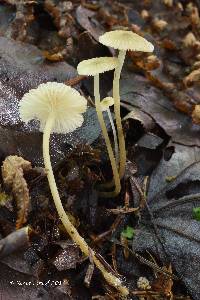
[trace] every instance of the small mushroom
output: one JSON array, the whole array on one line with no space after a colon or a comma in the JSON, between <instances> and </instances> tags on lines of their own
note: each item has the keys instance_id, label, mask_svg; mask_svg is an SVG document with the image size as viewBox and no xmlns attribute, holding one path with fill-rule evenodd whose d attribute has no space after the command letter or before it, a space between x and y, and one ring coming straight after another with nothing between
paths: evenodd
<instances>
[{"instance_id":1,"label":"small mushroom","mask_svg":"<svg viewBox=\"0 0 200 300\"><path fill-rule=\"evenodd\" d=\"M101 109L102 111L106 111L108 115L112 130L114 139L115 151L115 157L117 166L118 166L119 160L119 155L118 144L116 131L112 116L110 110L110 106L114 105L114 99L111 97L105 97L101 102Z\"/></svg>"},{"instance_id":2,"label":"small mushroom","mask_svg":"<svg viewBox=\"0 0 200 300\"><path fill-rule=\"evenodd\" d=\"M79 94L79 92L72 88L61 83L53 82L46 82L48 83L38 85L38 88L30 90L29 92L24 95L19 104L19 111L21 119L26 123L33 119L36 119L40 121L40 130L43 131L43 150L44 162L47 172L47 176L53 199L60 218L64 226L74 242L78 245L83 253L87 256L92 256L93 261L102 273L105 279L112 285L121 292L121 294L126 295L129 293L128 289L122 285L120 280L115 276L106 270L104 266L96 256L95 251L89 248L88 244L86 242L79 234L77 230L71 222L63 207L56 184L50 160L49 147L50 134L53 132L58 133L68 133L74 131L76 128L81 126L83 122L83 118L82 114L86 111L87 106L87 102L85 98Z\"/></svg>"},{"instance_id":3,"label":"small mushroom","mask_svg":"<svg viewBox=\"0 0 200 300\"><path fill-rule=\"evenodd\" d=\"M115 190L111 192L102 192L99 194L103 197L113 197L119 194L119 193L121 189L121 185L118 170L115 159L110 141L105 123L103 117L100 101L99 80L99 74L116 68L118 64L118 60L117 58L109 57L97 57L99 58L94 58L86 60L83 61L78 64L77 70L80 75L83 75L94 76L94 92L96 109L98 118L102 131L105 141L108 153L112 168L115 185Z\"/></svg>"},{"instance_id":4,"label":"small mushroom","mask_svg":"<svg viewBox=\"0 0 200 300\"><path fill-rule=\"evenodd\" d=\"M118 66L116 67L114 77L113 84L113 88L114 108L117 128L118 134L119 145L120 161L119 175L121 179L124 176L126 160L126 156L125 141L122 126L120 112L120 103L119 82L120 76L126 53L127 50L136 51L148 52L152 52L154 48L152 44L142 37L137 34L130 31L120 30L111 31L104 34L99 37L99 42L109 47L112 47L119 50L118 60L119 60Z\"/></svg>"}]
</instances>

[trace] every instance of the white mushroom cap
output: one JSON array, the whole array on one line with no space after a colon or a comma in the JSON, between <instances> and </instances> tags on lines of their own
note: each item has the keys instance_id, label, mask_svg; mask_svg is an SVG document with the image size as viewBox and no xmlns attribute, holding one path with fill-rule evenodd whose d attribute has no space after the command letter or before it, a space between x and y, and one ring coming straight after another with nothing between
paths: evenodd
<instances>
[{"instance_id":1,"label":"white mushroom cap","mask_svg":"<svg viewBox=\"0 0 200 300\"><path fill-rule=\"evenodd\" d=\"M50 113L53 112L55 116L55 122L52 131L58 133L66 133L74 131L76 128L81 126L84 120L82 115L86 110L87 106L87 102L85 98L79 94L79 92L72 88L62 83L52 82L48 82L39 85L36 89L32 89L24 95L19 104L19 111L21 119L26 123L33 119L36 119L40 121L40 130L43 131L46 122L48 118Z\"/></svg>"},{"instance_id":2,"label":"white mushroom cap","mask_svg":"<svg viewBox=\"0 0 200 300\"><path fill-rule=\"evenodd\" d=\"M106 111L110 106L114 105L114 99L111 97L107 97L103 99L100 104L101 105L101 109L102 111Z\"/></svg>"},{"instance_id":3,"label":"white mushroom cap","mask_svg":"<svg viewBox=\"0 0 200 300\"><path fill-rule=\"evenodd\" d=\"M95 76L96 75L108 71L112 70L116 68L118 64L118 59L115 57L96 57L98 58L94 58L82 61L78 64L77 69L78 73L81 75Z\"/></svg>"},{"instance_id":4,"label":"white mushroom cap","mask_svg":"<svg viewBox=\"0 0 200 300\"><path fill-rule=\"evenodd\" d=\"M149 42L145 39L139 35L131 31L119 30L115 30L117 31L113 31L107 32L99 37L99 42L109 47L113 47L115 49L124 50L124 51L128 50L137 51L147 52L151 52L154 50L154 46Z\"/></svg>"}]
</instances>

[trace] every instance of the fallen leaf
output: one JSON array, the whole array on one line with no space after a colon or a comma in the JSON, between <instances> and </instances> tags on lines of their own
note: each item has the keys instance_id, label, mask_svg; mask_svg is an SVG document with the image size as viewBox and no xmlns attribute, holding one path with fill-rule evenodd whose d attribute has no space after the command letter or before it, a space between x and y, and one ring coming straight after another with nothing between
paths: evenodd
<instances>
[{"instance_id":1,"label":"fallen leaf","mask_svg":"<svg viewBox=\"0 0 200 300\"><path fill-rule=\"evenodd\" d=\"M22 3L14 1L7 1L9 4L14 5L16 11L15 12L12 18L9 20L8 25L5 29L4 35L10 38L12 38L19 41L25 41L28 35L28 29L30 28L30 24L34 21L35 18L34 13L34 7L35 1L25 1Z\"/></svg>"},{"instance_id":2,"label":"fallen leaf","mask_svg":"<svg viewBox=\"0 0 200 300\"><path fill-rule=\"evenodd\" d=\"M200 80L200 69L196 69L198 70L194 70L188 75L183 79L184 84L187 86L189 86L195 83L195 82L199 82Z\"/></svg>"},{"instance_id":3,"label":"fallen leaf","mask_svg":"<svg viewBox=\"0 0 200 300\"><path fill-rule=\"evenodd\" d=\"M173 280L169 277L164 274L165 273L161 273L159 274L158 274L156 279L152 284L152 290L160 292L161 294L166 296L167 298L171 296L172 298L173 296L172 292ZM169 267L164 266L162 269L167 272L172 274L172 268L170 264Z\"/></svg>"},{"instance_id":4,"label":"fallen leaf","mask_svg":"<svg viewBox=\"0 0 200 300\"><path fill-rule=\"evenodd\" d=\"M130 73L125 72L122 76L121 83L121 99L126 103L130 104L134 107L141 109L144 112L148 114L155 120L158 125L160 125L171 138L173 142L183 144L183 145L194 146L192 145L200 146L200 127L192 123L191 118L184 114L177 111L172 102L157 88L152 86L144 77Z\"/></svg>"},{"instance_id":5,"label":"fallen leaf","mask_svg":"<svg viewBox=\"0 0 200 300\"><path fill-rule=\"evenodd\" d=\"M57 253L55 258L53 259L52 264L60 271L66 270L69 269L74 269L80 261L80 255L79 248L75 245L71 244L67 244L64 249L61 250Z\"/></svg>"},{"instance_id":6,"label":"fallen leaf","mask_svg":"<svg viewBox=\"0 0 200 300\"><path fill-rule=\"evenodd\" d=\"M164 265L169 262L172 264L172 268L176 271L180 279L186 286L189 292L192 296L194 300L198 300L200 296L200 289L199 291L200 279L199 271L200 265L200 246L199 248L200 238L199 234L200 230L200 223L193 219L193 208L199 206L200 196L199 197L200 188L199 163L195 163L184 170L177 178L160 190L158 180L156 193L147 198L148 206L142 213L142 219L133 242L133 250L142 253L148 251L155 257L160 260ZM149 221L147 217L151 211L151 215Z\"/></svg>"},{"instance_id":7,"label":"fallen leaf","mask_svg":"<svg viewBox=\"0 0 200 300\"><path fill-rule=\"evenodd\" d=\"M11 190L14 196L16 202L17 210L17 215L16 228L18 229L23 226L22 225L26 223L30 204L29 191L26 180L24 178L24 172L26 172L32 169L31 163L18 156L8 156L3 163L2 168L2 173L3 181L6 187Z\"/></svg>"},{"instance_id":8,"label":"fallen leaf","mask_svg":"<svg viewBox=\"0 0 200 300\"><path fill-rule=\"evenodd\" d=\"M190 147L173 143L170 143L167 148L165 148L163 155L158 165L152 173L150 179L150 185L148 191L148 197L150 198L154 197L157 193L159 188L159 190L165 188L168 184L168 179L170 178L174 179L186 168L193 164L198 162L200 159L200 152L198 147ZM171 152L169 158L167 153L167 151ZM159 186L157 185L159 181Z\"/></svg>"},{"instance_id":9,"label":"fallen leaf","mask_svg":"<svg viewBox=\"0 0 200 300\"><path fill-rule=\"evenodd\" d=\"M42 148L42 134L39 130L39 124L33 121L26 125L20 120L18 109L18 102L29 89L37 87L41 82L53 81L64 82L76 77L77 73L75 69L65 62L49 63L45 62L43 54L37 47L27 44L18 42L0 37L0 122L0 150L5 156L10 155L17 154L23 157L37 165L43 165ZM79 144L91 144L97 139L101 132L99 124L97 120L96 111L93 107L89 107L84 116L85 121L81 127L72 133L64 135L53 134L51 138L51 156L53 165L65 156L69 148Z\"/></svg>"},{"instance_id":10,"label":"fallen leaf","mask_svg":"<svg viewBox=\"0 0 200 300\"><path fill-rule=\"evenodd\" d=\"M25 227L13 232L4 238L0 240L0 257L1 259L6 256L8 256L17 251L22 251L22 249L25 249L29 247L30 245L29 236L31 232L31 228L29 227Z\"/></svg>"},{"instance_id":11,"label":"fallen leaf","mask_svg":"<svg viewBox=\"0 0 200 300\"><path fill-rule=\"evenodd\" d=\"M76 12L76 18L79 24L92 35L97 42L98 40L100 35L104 33L104 30L98 22L99 21L92 21L92 17L96 16L95 15L95 12L85 8L81 5L77 7Z\"/></svg>"}]
</instances>

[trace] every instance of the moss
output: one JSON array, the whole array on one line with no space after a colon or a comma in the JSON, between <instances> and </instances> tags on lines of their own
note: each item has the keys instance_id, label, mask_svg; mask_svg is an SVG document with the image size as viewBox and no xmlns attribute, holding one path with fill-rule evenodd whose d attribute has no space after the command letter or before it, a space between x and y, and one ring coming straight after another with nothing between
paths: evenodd
<instances>
[{"instance_id":1,"label":"moss","mask_svg":"<svg viewBox=\"0 0 200 300\"><path fill-rule=\"evenodd\" d=\"M10 199L10 196L5 193L6 192L1 192L0 195L0 206L4 206L6 202Z\"/></svg>"}]
</instances>

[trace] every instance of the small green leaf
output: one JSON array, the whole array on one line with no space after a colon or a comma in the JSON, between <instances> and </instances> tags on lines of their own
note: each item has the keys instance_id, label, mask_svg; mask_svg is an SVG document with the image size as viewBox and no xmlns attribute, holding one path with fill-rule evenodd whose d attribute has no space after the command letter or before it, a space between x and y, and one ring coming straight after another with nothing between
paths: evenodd
<instances>
[{"instance_id":1,"label":"small green leaf","mask_svg":"<svg viewBox=\"0 0 200 300\"><path fill-rule=\"evenodd\" d=\"M131 226L127 226L121 233L122 236L129 239L133 239L135 233L133 228Z\"/></svg>"},{"instance_id":2,"label":"small green leaf","mask_svg":"<svg viewBox=\"0 0 200 300\"><path fill-rule=\"evenodd\" d=\"M166 176L165 178L166 182L170 182L169 183L175 180L176 178L176 176Z\"/></svg>"},{"instance_id":3,"label":"small green leaf","mask_svg":"<svg viewBox=\"0 0 200 300\"><path fill-rule=\"evenodd\" d=\"M193 208L193 218L198 221L200 221L200 207L195 207L197 208Z\"/></svg>"},{"instance_id":4,"label":"small green leaf","mask_svg":"<svg viewBox=\"0 0 200 300\"><path fill-rule=\"evenodd\" d=\"M0 194L0 206L4 206L5 204L10 198L6 193L2 192Z\"/></svg>"}]
</instances>

